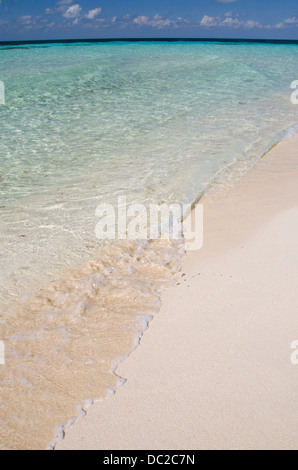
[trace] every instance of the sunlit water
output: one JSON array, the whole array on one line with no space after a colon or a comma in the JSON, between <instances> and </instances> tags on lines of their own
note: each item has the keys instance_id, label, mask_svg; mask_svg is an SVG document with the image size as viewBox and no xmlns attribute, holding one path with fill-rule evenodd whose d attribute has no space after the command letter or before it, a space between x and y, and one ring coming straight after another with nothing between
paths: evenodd
<instances>
[{"instance_id":1,"label":"sunlit water","mask_svg":"<svg viewBox=\"0 0 298 470\"><path fill-rule=\"evenodd\" d=\"M114 363L134 347L137 335L145 329L147 319L159 309L161 289L175 281L183 248L179 242L130 242L105 245L95 237L96 207L102 203L116 204L118 196L125 195L129 203L192 202L197 200L205 189L219 184L247 171L273 143L285 136L298 122L298 107L291 104L291 82L297 78L298 45L289 45L241 43L118 42L89 44L55 44L15 47L0 47L0 78L6 85L6 106L0 106L0 258L0 310L1 328L0 337L6 344L6 366L0 366L1 384L1 403L0 445L4 448L44 448L55 436L55 427L77 415L76 405L104 396L120 382L113 372Z\"/></svg>"}]
</instances>

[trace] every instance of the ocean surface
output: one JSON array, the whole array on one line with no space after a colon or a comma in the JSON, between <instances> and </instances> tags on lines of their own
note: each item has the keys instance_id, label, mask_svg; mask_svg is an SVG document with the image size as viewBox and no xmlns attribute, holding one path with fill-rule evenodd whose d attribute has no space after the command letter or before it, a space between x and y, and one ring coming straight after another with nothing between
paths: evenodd
<instances>
[{"instance_id":1,"label":"ocean surface","mask_svg":"<svg viewBox=\"0 0 298 470\"><path fill-rule=\"evenodd\" d=\"M291 103L291 83L298 78L298 44L212 41L161 41L69 42L0 44L0 79L5 85L5 104L0 106L0 338L6 345L6 365L0 365L0 448L44 448L63 436L63 427L94 401L114 392L123 381L114 371L117 363L135 347L148 322L159 309L161 289L177 281L184 241L149 241L103 242L95 237L97 205L104 203L116 205L119 196L126 196L128 203L191 203L198 200L205 191L234 180L249 170L273 144L295 132L298 122L298 107Z\"/></svg>"}]
</instances>

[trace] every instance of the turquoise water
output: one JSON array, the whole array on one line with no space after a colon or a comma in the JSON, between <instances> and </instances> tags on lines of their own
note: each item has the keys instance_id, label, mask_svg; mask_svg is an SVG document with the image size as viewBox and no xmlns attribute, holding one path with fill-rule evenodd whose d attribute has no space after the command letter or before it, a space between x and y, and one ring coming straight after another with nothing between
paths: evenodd
<instances>
[{"instance_id":1,"label":"turquoise water","mask_svg":"<svg viewBox=\"0 0 298 470\"><path fill-rule=\"evenodd\" d=\"M94 247L95 208L102 201L114 203L119 194L137 202L193 202L219 171L238 161L244 170L285 130L298 122L297 109L290 101L290 84L297 76L298 45L219 43L116 42L112 43L54 44L0 48L0 79L6 84L6 106L0 106L0 229L3 236L0 244L3 272L1 267L2 289L6 289L1 297L6 303L11 294L16 296L41 277L49 277L87 255L86 245ZM21 269L27 269L26 283ZM38 257L35 246L40 246ZM37 265L32 273L32 263Z\"/></svg>"},{"instance_id":2,"label":"turquoise water","mask_svg":"<svg viewBox=\"0 0 298 470\"><path fill-rule=\"evenodd\" d=\"M152 314L158 307L158 286L168 274L165 267L175 256L176 247L121 246L108 248L103 261L98 251L103 244L95 238L96 208L102 202L115 204L119 195L126 195L129 203L194 202L206 188L215 186L247 171L273 143L282 138L298 124L298 107L291 104L291 82L298 78L298 45L246 43L188 42L108 42L97 43L0 46L0 78L6 86L6 105L0 107L0 316L14 338L28 333L32 345L35 339L29 335L28 318L34 318L34 329L41 332L48 331L49 318L55 317L55 326L59 331L55 344L54 335L46 342L60 351L60 363L66 363L72 357L72 373L80 371L81 364L69 350L69 330L64 324L75 322L75 335L83 326L77 323L82 312L90 317L99 309L102 313L98 320L102 332L114 323L122 334L124 313L118 304L113 303L119 292L126 291L124 304L131 315L125 319L125 329L135 324L137 315ZM27 374L30 378L33 370L26 362L26 353L12 348L11 356L23 360L11 368L8 383L17 386L31 381L15 373L25 363ZM10 313L42 289L45 293L42 302L29 300L35 306L34 314L23 308L20 318ZM101 339L107 345L100 352L102 361L111 361L119 352L128 352L129 344L107 354L111 338L107 336ZM148 263L141 278L129 277L131 272L138 272L137 263L145 257ZM95 284L100 287L100 296L94 296L90 307L90 292ZM47 367L53 358L44 359L40 343L37 356ZM25 400L27 414L23 421L30 430L30 408ZM55 294L55 303L45 308L44 298ZM95 324L88 331L88 341L97 335ZM79 266L84 266L82 278L71 273ZM80 390L76 401L91 397ZM135 309L125 303L129 297L136 303ZM21 408L22 396L14 398ZM87 264L96 257L96 264ZM121 344L121 335L114 340ZM86 350L86 344L82 342L80 347ZM110 384L103 380L106 390Z\"/></svg>"}]
</instances>

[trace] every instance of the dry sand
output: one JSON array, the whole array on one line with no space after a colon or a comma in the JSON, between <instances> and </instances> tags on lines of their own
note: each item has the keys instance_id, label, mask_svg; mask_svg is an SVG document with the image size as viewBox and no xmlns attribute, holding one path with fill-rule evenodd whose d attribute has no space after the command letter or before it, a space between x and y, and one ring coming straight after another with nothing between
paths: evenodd
<instances>
[{"instance_id":1,"label":"dry sand","mask_svg":"<svg viewBox=\"0 0 298 470\"><path fill-rule=\"evenodd\" d=\"M165 291L161 311L154 319L135 352L119 366L117 373L128 381L118 390L115 395L92 406L85 417L67 430L64 441L57 445L57 449L159 449L298 449L298 366L291 363L291 343L298 338L298 136L278 145L268 154L234 187L206 197L204 201L205 219L204 248L198 252L189 252L183 262L183 276L180 285Z\"/></svg>"}]
</instances>

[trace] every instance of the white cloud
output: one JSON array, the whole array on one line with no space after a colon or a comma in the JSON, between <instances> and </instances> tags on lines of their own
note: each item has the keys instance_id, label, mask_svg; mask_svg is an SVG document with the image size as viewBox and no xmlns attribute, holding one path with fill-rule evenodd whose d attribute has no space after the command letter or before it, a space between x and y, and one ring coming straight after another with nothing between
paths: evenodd
<instances>
[{"instance_id":1,"label":"white cloud","mask_svg":"<svg viewBox=\"0 0 298 470\"><path fill-rule=\"evenodd\" d=\"M204 15L200 22L201 27L210 28L216 26L237 29L241 27L245 29L259 29L263 28L268 29L280 29L298 27L298 18L295 16L286 19L274 25L263 25L258 21L250 19L244 20L238 19L242 16L238 13L234 13L232 11L224 13L225 19L219 17L215 17ZM232 3L238 0L216 0L217 2L222 3Z\"/></svg>"},{"instance_id":2,"label":"white cloud","mask_svg":"<svg viewBox=\"0 0 298 470\"><path fill-rule=\"evenodd\" d=\"M268 24L267 29L271 29L272 28L277 29L281 29L285 28L285 26L284 22L281 22L273 26L269 25Z\"/></svg>"},{"instance_id":3,"label":"white cloud","mask_svg":"<svg viewBox=\"0 0 298 470\"><path fill-rule=\"evenodd\" d=\"M201 26L208 27L216 26L219 22L219 18L211 17L207 15L205 15L202 19L200 23Z\"/></svg>"},{"instance_id":4,"label":"white cloud","mask_svg":"<svg viewBox=\"0 0 298 470\"><path fill-rule=\"evenodd\" d=\"M298 27L298 18L296 17L290 17L272 26L273 25L267 25L266 29L282 29L294 27Z\"/></svg>"},{"instance_id":5,"label":"white cloud","mask_svg":"<svg viewBox=\"0 0 298 470\"><path fill-rule=\"evenodd\" d=\"M298 18L296 17L290 17L292 18L288 18L284 20L284 23L287 24L298 24Z\"/></svg>"},{"instance_id":6,"label":"white cloud","mask_svg":"<svg viewBox=\"0 0 298 470\"><path fill-rule=\"evenodd\" d=\"M135 18L134 17L133 23L140 25L148 24L149 20L149 17L145 16L139 16Z\"/></svg>"},{"instance_id":7,"label":"white cloud","mask_svg":"<svg viewBox=\"0 0 298 470\"><path fill-rule=\"evenodd\" d=\"M251 20L246 20L248 21L244 22L244 27L249 29L256 28L261 28L263 27L261 23L257 21Z\"/></svg>"},{"instance_id":8,"label":"white cloud","mask_svg":"<svg viewBox=\"0 0 298 470\"><path fill-rule=\"evenodd\" d=\"M224 26L232 27L237 29L238 28L244 23L237 18L228 17L223 21L222 20L221 25Z\"/></svg>"},{"instance_id":9,"label":"white cloud","mask_svg":"<svg viewBox=\"0 0 298 470\"><path fill-rule=\"evenodd\" d=\"M133 23L136 25L141 26L147 25L148 26L155 27L159 29L177 24L175 20L171 20L167 18L163 18L161 15L157 14L152 18L151 18L147 16L139 16L133 19Z\"/></svg>"},{"instance_id":10,"label":"white cloud","mask_svg":"<svg viewBox=\"0 0 298 470\"><path fill-rule=\"evenodd\" d=\"M260 22L252 20L248 20L244 21L239 19L236 14L234 17L230 16L223 19L219 17L211 17L206 15L201 19L200 25L207 28L216 26L225 27L236 29L242 27L248 29L259 28L263 28Z\"/></svg>"},{"instance_id":11,"label":"white cloud","mask_svg":"<svg viewBox=\"0 0 298 470\"><path fill-rule=\"evenodd\" d=\"M232 3L237 1L239 0L215 0L219 3Z\"/></svg>"},{"instance_id":12,"label":"white cloud","mask_svg":"<svg viewBox=\"0 0 298 470\"><path fill-rule=\"evenodd\" d=\"M17 22L25 25L33 24L35 23L35 19L31 16L29 15L25 15L20 17L17 19Z\"/></svg>"},{"instance_id":13,"label":"white cloud","mask_svg":"<svg viewBox=\"0 0 298 470\"><path fill-rule=\"evenodd\" d=\"M74 4L76 5L71 5L63 14L63 16L67 19L73 19L71 18L77 19L80 14L82 10L82 9L79 4Z\"/></svg>"},{"instance_id":14,"label":"white cloud","mask_svg":"<svg viewBox=\"0 0 298 470\"><path fill-rule=\"evenodd\" d=\"M67 5L71 4L73 0L60 0L55 4L60 5Z\"/></svg>"},{"instance_id":15,"label":"white cloud","mask_svg":"<svg viewBox=\"0 0 298 470\"><path fill-rule=\"evenodd\" d=\"M85 18L89 19L93 19L95 18L101 13L102 9L103 8L99 7L91 10L89 10L88 14L85 15Z\"/></svg>"}]
</instances>

